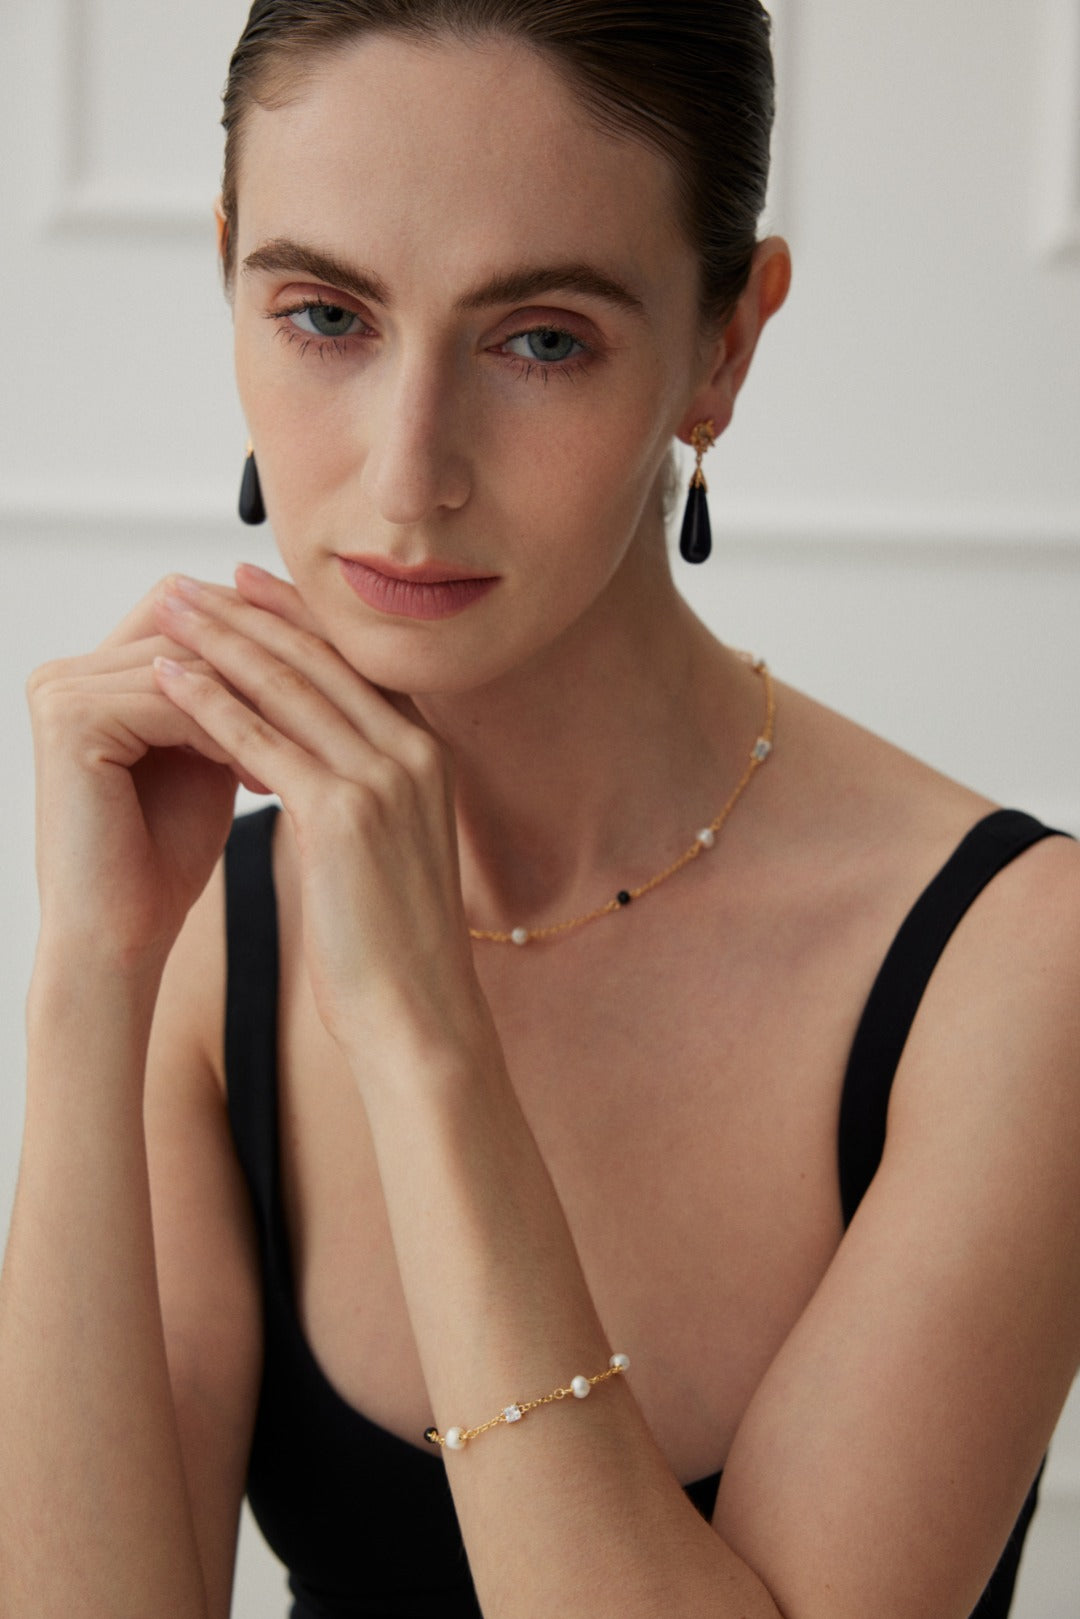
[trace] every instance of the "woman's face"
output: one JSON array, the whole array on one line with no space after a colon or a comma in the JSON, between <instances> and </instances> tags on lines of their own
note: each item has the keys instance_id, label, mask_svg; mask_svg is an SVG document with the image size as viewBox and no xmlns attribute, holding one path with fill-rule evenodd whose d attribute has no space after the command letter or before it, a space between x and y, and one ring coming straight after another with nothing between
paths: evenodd
<instances>
[{"instance_id":1,"label":"woman's face","mask_svg":"<svg viewBox=\"0 0 1080 1619\"><path fill-rule=\"evenodd\" d=\"M429 47L377 35L322 63L285 108L248 112L239 195L234 318L239 386L281 555L320 628L358 669L381 686L417 693L476 688L537 656L599 605L634 557L660 540L659 514L649 494L699 375L695 258L676 227L673 178L666 162L641 144L596 132L553 70L535 54L504 40L480 48L449 41ZM485 591L401 589L341 560L359 557L397 569L421 566L498 581Z\"/></svg>"}]
</instances>

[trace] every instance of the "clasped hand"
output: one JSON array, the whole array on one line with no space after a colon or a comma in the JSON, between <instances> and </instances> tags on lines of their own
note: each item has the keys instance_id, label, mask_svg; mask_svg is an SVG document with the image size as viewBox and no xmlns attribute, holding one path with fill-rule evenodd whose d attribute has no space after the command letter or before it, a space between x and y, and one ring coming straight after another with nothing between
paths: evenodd
<instances>
[{"instance_id":1,"label":"clasped hand","mask_svg":"<svg viewBox=\"0 0 1080 1619\"><path fill-rule=\"evenodd\" d=\"M399 1040L453 1044L474 1022L481 995L475 977L461 895L449 755L439 740L363 677L316 633L295 588L258 570L242 569L236 591L176 578L167 581L154 605L159 627L193 657L155 659L159 688L234 762L242 779L260 783L279 796L290 819L299 861L305 956L319 1015L348 1054L367 1061Z\"/></svg>"}]
</instances>

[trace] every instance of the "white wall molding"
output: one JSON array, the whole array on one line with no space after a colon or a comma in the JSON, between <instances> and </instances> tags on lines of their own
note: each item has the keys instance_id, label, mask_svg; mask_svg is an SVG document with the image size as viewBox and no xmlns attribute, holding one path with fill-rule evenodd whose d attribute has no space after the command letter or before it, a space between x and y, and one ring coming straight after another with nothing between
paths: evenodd
<instances>
[{"instance_id":1,"label":"white wall molding","mask_svg":"<svg viewBox=\"0 0 1080 1619\"><path fill-rule=\"evenodd\" d=\"M215 537L238 522L234 515L236 501L216 500L208 493L178 495L146 496L100 491L87 492L81 499L77 490L60 498L18 497L0 502L0 544L24 537L67 539L80 532L96 535L107 533L116 538L137 543L156 532L169 535L181 529L201 537Z\"/></svg>"},{"instance_id":2,"label":"white wall molding","mask_svg":"<svg viewBox=\"0 0 1080 1619\"><path fill-rule=\"evenodd\" d=\"M1040 255L1047 263L1080 262L1080 0L1045 0L1044 86L1040 97L1041 117L1037 232Z\"/></svg>"},{"instance_id":3,"label":"white wall molding","mask_svg":"<svg viewBox=\"0 0 1080 1619\"><path fill-rule=\"evenodd\" d=\"M59 231L124 235L133 231L141 234L207 239L212 236L212 199L209 192L198 196L180 190L152 189L102 180L83 182L65 189L48 221L49 226Z\"/></svg>"},{"instance_id":4,"label":"white wall molding","mask_svg":"<svg viewBox=\"0 0 1080 1619\"><path fill-rule=\"evenodd\" d=\"M992 560L1033 564L1040 558L1080 565L1080 512L937 510L927 507L814 507L803 502L789 510L779 505L742 503L726 506L718 499L713 502L712 517L718 551L842 559L864 558L869 561L924 560L929 556L979 565ZM202 539L240 533L233 497L206 488L181 495L132 493L123 489L75 491L59 497L54 492L24 493L0 502L0 545L26 538L70 537L74 533L106 533L115 539L144 544L147 534L185 532Z\"/></svg>"},{"instance_id":5,"label":"white wall molding","mask_svg":"<svg viewBox=\"0 0 1080 1619\"><path fill-rule=\"evenodd\" d=\"M95 113L87 69L92 60L95 23L93 0L61 0L60 33L62 102L57 114L59 120L60 172L55 202L46 222L48 228L66 232L128 235L132 233L207 238L212 232L213 187L162 180L149 181L94 171L89 155Z\"/></svg>"},{"instance_id":6,"label":"white wall molding","mask_svg":"<svg viewBox=\"0 0 1080 1619\"><path fill-rule=\"evenodd\" d=\"M738 503L727 506L717 498L710 509L718 546L729 544L779 551L816 551L849 557L857 553L882 557L936 553L953 559L1021 556L1029 559L1038 554L1072 555L1080 563L1080 512L966 507L955 510L916 505L817 505L807 500L789 508L769 503Z\"/></svg>"}]
</instances>

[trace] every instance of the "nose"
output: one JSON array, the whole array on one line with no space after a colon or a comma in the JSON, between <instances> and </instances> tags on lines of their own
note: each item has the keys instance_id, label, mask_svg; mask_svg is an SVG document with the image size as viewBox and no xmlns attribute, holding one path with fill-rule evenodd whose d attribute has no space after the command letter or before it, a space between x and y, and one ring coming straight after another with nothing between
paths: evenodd
<instances>
[{"instance_id":1,"label":"nose","mask_svg":"<svg viewBox=\"0 0 1080 1619\"><path fill-rule=\"evenodd\" d=\"M407 526L427 520L441 509L458 510L468 501L472 478L463 448L468 430L464 405L448 364L440 364L428 356L416 355L398 366L387 378L381 399L372 402L365 469L374 508L389 525Z\"/></svg>"}]
</instances>

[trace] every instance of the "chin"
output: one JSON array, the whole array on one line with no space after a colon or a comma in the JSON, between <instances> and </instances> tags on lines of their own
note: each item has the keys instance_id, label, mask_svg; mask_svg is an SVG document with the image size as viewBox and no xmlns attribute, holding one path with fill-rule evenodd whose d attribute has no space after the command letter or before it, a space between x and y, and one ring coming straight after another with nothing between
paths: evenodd
<instances>
[{"instance_id":1,"label":"chin","mask_svg":"<svg viewBox=\"0 0 1080 1619\"><path fill-rule=\"evenodd\" d=\"M373 625L344 620L338 615L315 615L326 640L365 679L381 689L411 697L459 696L478 690L507 675L525 661L520 651L494 635L490 624L464 634L456 626L411 624L393 620Z\"/></svg>"}]
</instances>

